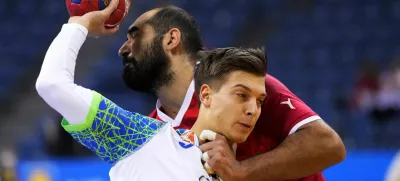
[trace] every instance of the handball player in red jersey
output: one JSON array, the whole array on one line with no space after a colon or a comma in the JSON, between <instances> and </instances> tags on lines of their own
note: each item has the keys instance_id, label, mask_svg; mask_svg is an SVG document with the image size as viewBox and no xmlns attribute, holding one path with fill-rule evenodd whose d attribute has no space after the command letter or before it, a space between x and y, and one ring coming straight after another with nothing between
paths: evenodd
<instances>
[{"instance_id":1,"label":"handball player in red jersey","mask_svg":"<svg viewBox=\"0 0 400 181\"><path fill-rule=\"evenodd\" d=\"M209 158L208 165L225 181L239 180L244 181L261 180L259 181L280 180L317 181L325 180L322 174L323 170L344 160L346 152L342 141L335 131L330 128L316 113L290 91L278 80L270 75L266 75L266 87L267 97L262 108L262 113L252 133L245 143L238 145L236 153L229 147L225 137L218 135L216 140L201 145L202 153L207 153ZM197 53L203 47L198 26L193 18L185 10L172 6L151 10L141 15L129 28L126 42L121 46L119 53L123 60L124 67L123 74L124 81L129 88L138 91L155 93L158 98L155 109L149 116L170 123L176 128L191 128L198 114L198 101L195 95L195 84L193 80L194 68L197 62ZM242 87L235 92L240 99L246 100L250 90ZM243 130L247 125L241 124L239 119L236 126L243 126ZM215 112L231 110L216 109ZM233 117L226 117L223 119L236 119Z\"/></svg>"}]
</instances>

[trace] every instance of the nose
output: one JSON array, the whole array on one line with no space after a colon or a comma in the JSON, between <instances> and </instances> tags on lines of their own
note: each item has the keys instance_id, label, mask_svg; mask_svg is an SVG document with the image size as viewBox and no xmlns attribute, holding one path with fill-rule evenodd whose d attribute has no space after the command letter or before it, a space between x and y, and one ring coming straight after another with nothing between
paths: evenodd
<instances>
[{"instance_id":1,"label":"nose","mask_svg":"<svg viewBox=\"0 0 400 181\"><path fill-rule=\"evenodd\" d=\"M121 47L118 52L119 56L122 56L120 57L128 55L131 53L131 49L130 51L129 47L126 42L121 46Z\"/></svg>"},{"instance_id":2,"label":"nose","mask_svg":"<svg viewBox=\"0 0 400 181\"><path fill-rule=\"evenodd\" d=\"M251 116L255 115L256 112L258 108L257 104L257 100L251 100L253 101L249 101L247 108L246 113L247 116Z\"/></svg>"}]
</instances>

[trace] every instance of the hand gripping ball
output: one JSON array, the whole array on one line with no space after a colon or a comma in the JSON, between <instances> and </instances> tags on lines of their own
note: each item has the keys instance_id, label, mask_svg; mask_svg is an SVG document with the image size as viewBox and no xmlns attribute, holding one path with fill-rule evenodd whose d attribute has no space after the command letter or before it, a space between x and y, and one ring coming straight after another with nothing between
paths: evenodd
<instances>
[{"instance_id":1,"label":"hand gripping ball","mask_svg":"<svg viewBox=\"0 0 400 181\"><path fill-rule=\"evenodd\" d=\"M81 16L89 12L94 11L102 10L104 9L110 4L111 0L66 0L66 5L70 16ZM112 27L116 26L122 22L122 21L127 15L130 9L130 4L131 0L119 0L118 8L115 10L105 24L108 27Z\"/></svg>"}]
</instances>

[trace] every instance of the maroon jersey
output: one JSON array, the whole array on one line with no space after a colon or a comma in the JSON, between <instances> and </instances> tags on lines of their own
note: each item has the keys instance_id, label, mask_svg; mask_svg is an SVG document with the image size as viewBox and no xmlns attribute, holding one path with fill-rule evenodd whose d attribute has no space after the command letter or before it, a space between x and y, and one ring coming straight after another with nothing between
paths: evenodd
<instances>
[{"instance_id":1,"label":"maroon jersey","mask_svg":"<svg viewBox=\"0 0 400 181\"><path fill-rule=\"evenodd\" d=\"M237 153L237 159L242 160L271 150L278 146L286 137L295 132L300 127L303 125L316 120L321 119L317 114L296 96L284 85L277 79L267 74L266 77L266 87L267 97L262 107L261 114L253 131L244 143L238 144ZM157 108L149 116L166 122L170 122L175 128L183 128L190 129L196 120L199 112L199 108L194 89L194 83L192 82L188 90L184 101L175 119L172 119L162 112L162 108L159 102L157 102ZM295 181L325 181L322 173L318 173L302 179L298 179Z\"/></svg>"}]
</instances>

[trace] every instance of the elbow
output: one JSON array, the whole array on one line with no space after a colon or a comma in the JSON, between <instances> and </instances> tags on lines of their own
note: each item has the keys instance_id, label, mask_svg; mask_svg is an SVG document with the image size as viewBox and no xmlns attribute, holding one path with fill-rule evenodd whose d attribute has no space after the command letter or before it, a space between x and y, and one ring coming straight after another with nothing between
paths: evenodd
<instances>
[{"instance_id":1,"label":"elbow","mask_svg":"<svg viewBox=\"0 0 400 181\"><path fill-rule=\"evenodd\" d=\"M36 82L35 86L38 93L42 98L49 93L51 89L54 89L55 85L54 83L50 83L50 82L43 79L39 77Z\"/></svg>"},{"instance_id":2,"label":"elbow","mask_svg":"<svg viewBox=\"0 0 400 181\"><path fill-rule=\"evenodd\" d=\"M326 150L328 150L329 154L326 156L329 156L331 161L331 165L334 165L339 163L345 160L346 156L346 151L345 146L342 140L338 134L335 131L331 130L327 134L327 141L325 142Z\"/></svg>"},{"instance_id":3,"label":"elbow","mask_svg":"<svg viewBox=\"0 0 400 181\"><path fill-rule=\"evenodd\" d=\"M39 78L38 78L35 84L35 87L37 92L40 96L46 91L46 87L48 87L48 84L43 81Z\"/></svg>"},{"instance_id":4,"label":"elbow","mask_svg":"<svg viewBox=\"0 0 400 181\"><path fill-rule=\"evenodd\" d=\"M58 99L58 92L62 89L60 83L58 83L44 79L39 77L35 84L36 90L40 97L42 97L46 102Z\"/></svg>"},{"instance_id":5,"label":"elbow","mask_svg":"<svg viewBox=\"0 0 400 181\"><path fill-rule=\"evenodd\" d=\"M336 161L336 164L341 162L345 160L346 156L346 151L345 146L340 137L338 136L337 135L337 139L336 143L337 142L334 146L334 150L336 150L336 156L337 154L336 159L337 157Z\"/></svg>"}]
</instances>

